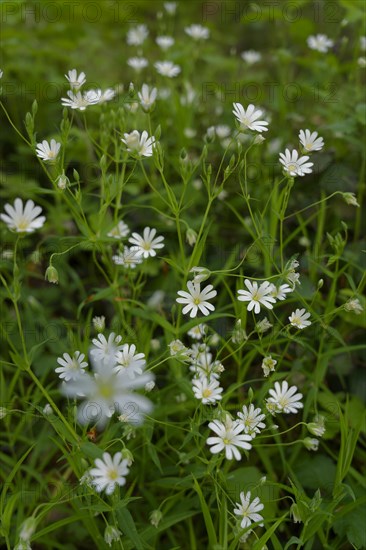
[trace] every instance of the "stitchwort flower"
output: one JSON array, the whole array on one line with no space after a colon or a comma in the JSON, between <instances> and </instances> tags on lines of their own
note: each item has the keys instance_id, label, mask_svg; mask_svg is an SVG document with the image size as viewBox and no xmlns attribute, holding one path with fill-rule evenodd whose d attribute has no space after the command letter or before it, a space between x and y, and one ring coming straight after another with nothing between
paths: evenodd
<instances>
[{"instance_id":1,"label":"stitchwort flower","mask_svg":"<svg viewBox=\"0 0 366 550\"><path fill-rule=\"evenodd\" d=\"M186 304L181 312L184 314L190 313L190 318L196 317L199 311L205 316L209 315L210 311L214 311L215 307L211 303L207 301L213 298L217 295L217 291L213 289L213 285L207 285L201 292L200 283L188 281L187 284L188 292L182 290L178 291L179 298L176 299L177 303Z\"/></svg>"}]
</instances>

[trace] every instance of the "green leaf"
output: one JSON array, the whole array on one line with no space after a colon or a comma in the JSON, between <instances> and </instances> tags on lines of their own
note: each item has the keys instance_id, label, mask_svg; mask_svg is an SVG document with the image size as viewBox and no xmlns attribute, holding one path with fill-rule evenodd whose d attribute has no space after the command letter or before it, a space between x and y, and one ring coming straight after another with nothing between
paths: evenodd
<instances>
[{"instance_id":1,"label":"green leaf","mask_svg":"<svg viewBox=\"0 0 366 550\"><path fill-rule=\"evenodd\" d=\"M217 543L217 539L216 534L210 512L208 506L201 490L200 486L194 476L192 475L194 482L194 488L196 491L200 500L201 508L203 514L209 542L209 548L212 549Z\"/></svg>"},{"instance_id":2,"label":"green leaf","mask_svg":"<svg viewBox=\"0 0 366 550\"><path fill-rule=\"evenodd\" d=\"M136 528L135 523L130 513L123 502L118 505L116 509L116 516L118 521L118 525L122 532L126 534L129 539L133 542L137 550L144 550L146 547L138 532Z\"/></svg>"}]
</instances>

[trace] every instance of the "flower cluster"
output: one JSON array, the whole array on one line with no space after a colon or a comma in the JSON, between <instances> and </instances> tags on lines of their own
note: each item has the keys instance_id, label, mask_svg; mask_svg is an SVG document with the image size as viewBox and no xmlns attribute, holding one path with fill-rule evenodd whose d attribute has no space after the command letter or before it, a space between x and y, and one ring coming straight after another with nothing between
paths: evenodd
<instances>
[{"instance_id":1,"label":"flower cluster","mask_svg":"<svg viewBox=\"0 0 366 550\"><path fill-rule=\"evenodd\" d=\"M107 339L101 331L92 341L93 345L89 351L92 373L85 370L88 365L84 360L85 355L76 350L72 357L68 353L64 353L62 358L56 359L60 366L56 370L63 382L60 391L68 397L84 400L78 409L77 417L80 424L93 424L102 430L110 418L115 414L123 416L126 423L141 424L145 414L151 412L152 404L145 396L139 395L134 391L145 387L147 383L152 382L154 378L152 374L145 371L146 363L144 354L136 353L135 345L122 344L122 337L112 332Z\"/></svg>"},{"instance_id":2,"label":"flower cluster","mask_svg":"<svg viewBox=\"0 0 366 550\"><path fill-rule=\"evenodd\" d=\"M82 72L78 75L76 69L72 69L65 76L70 85L71 89L66 92L68 98L61 98L61 104L74 110L84 111L89 106L103 103L112 100L115 95L115 91L109 88L103 91L100 89L92 89L82 92L80 91L82 87L86 82L86 77L84 72Z\"/></svg>"}]
</instances>

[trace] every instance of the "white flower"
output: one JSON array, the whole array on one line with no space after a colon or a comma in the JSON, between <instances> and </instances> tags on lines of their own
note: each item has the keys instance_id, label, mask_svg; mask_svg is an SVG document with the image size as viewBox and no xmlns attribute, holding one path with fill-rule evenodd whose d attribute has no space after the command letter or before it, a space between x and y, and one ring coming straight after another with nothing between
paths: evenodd
<instances>
[{"instance_id":1,"label":"white flower","mask_svg":"<svg viewBox=\"0 0 366 550\"><path fill-rule=\"evenodd\" d=\"M246 494L243 492L240 493L240 497L241 503L236 503L237 508L234 508L234 513L242 518L241 521L241 528L246 528L250 526L254 522L258 522L263 520L263 516L257 513L263 510L264 506L260 501L259 497L255 497L251 503L251 493L250 491ZM263 522L258 525L263 526Z\"/></svg>"},{"instance_id":2,"label":"white flower","mask_svg":"<svg viewBox=\"0 0 366 550\"><path fill-rule=\"evenodd\" d=\"M303 309L297 309L290 315L288 319L289 319L291 325L296 327L299 329L303 329L311 325L311 321L306 320L310 317L310 312L306 312L305 308L301 308Z\"/></svg>"},{"instance_id":3,"label":"white flower","mask_svg":"<svg viewBox=\"0 0 366 550\"><path fill-rule=\"evenodd\" d=\"M42 211L41 206L36 206L32 200L28 200L23 209L23 202L21 198L16 198L13 206L7 203L3 206L7 214L0 214L0 218L6 223L9 229L14 230L18 233L30 233L42 227L46 220L45 216L38 216Z\"/></svg>"},{"instance_id":4,"label":"white flower","mask_svg":"<svg viewBox=\"0 0 366 550\"><path fill-rule=\"evenodd\" d=\"M286 299L286 294L289 293L293 292L293 289L287 284L283 284L278 287L276 287L273 283L271 286L271 290L270 295L277 300L278 300L282 301Z\"/></svg>"},{"instance_id":5,"label":"white flower","mask_svg":"<svg viewBox=\"0 0 366 550\"><path fill-rule=\"evenodd\" d=\"M359 67L364 68L366 67L366 57L359 57L357 60L357 65L358 63Z\"/></svg>"},{"instance_id":6,"label":"white flower","mask_svg":"<svg viewBox=\"0 0 366 550\"><path fill-rule=\"evenodd\" d=\"M43 409L42 411L44 415L49 416L52 414L53 414L53 410L50 404L48 402ZM0 412L0 419L1 417L1 410Z\"/></svg>"},{"instance_id":7,"label":"white flower","mask_svg":"<svg viewBox=\"0 0 366 550\"><path fill-rule=\"evenodd\" d=\"M301 403L302 395L301 393L296 393L298 390L296 386L289 387L287 381L283 381L282 384L275 382L275 389L270 389L269 392L271 396L267 400L267 408L271 414L276 413L297 413L299 408L303 408L303 404Z\"/></svg>"},{"instance_id":8,"label":"white flower","mask_svg":"<svg viewBox=\"0 0 366 550\"><path fill-rule=\"evenodd\" d=\"M270 282L264 281L258 288L258 284L255 280L252 284L248 279L245 279L244 283L248 290L238 290L238 300L240 301L249 302L246 310L250 311L254 309L254 313L257 314L260 312L260 306L262 305L269 309L273 309L272 304L277 301L271 295L272 286Z\"/></svg>"},{"instance_id":9,"label":"white flower","mask_svg":"<svg viewBox=\"0 0 366 550\"><path fill-rule=\"evenodd\" d=\"M142 263L143 259L138 253L138 251L131 248L125 246L122 252L117 255L113 255L112 258L113 262L117 265L121 265L126 268L134 269L137 265Z\"/></svg>"},{"instance_id":10,"label":"white flower","mask_svg":"<svg viewBox=\"0 0 366 550\"><path fill-rule=\"evenodd\" d=\"M126 368L117 373L115 368L117 364L115 359L106 362L91 355L91 361L94 372L93 374L87 373L83 376L65 383L61 389L62 393L69 397L83 398L83 402L79 405L77 416L79 422L83 425L91 423L102 429L114 413L123 416L125 422L136 424L142 424L144 415L152 411L152 402L144 396L133 393L137 389L143 389L147 383L153 380L153 374L145 372L131 379Z\"/></svg>"},{"instance_id":11,"label":"white flower","mask_svg":"<svg viewBox=\"0 0 366 550\"><path fill-rule=\"evenodd\" d=\"M142 45L148 36L149 33L147 28L146 25L142 24L133 28L128 31L126 40L128 45L131 45L138 46Z\"/></svg>"},{"instance_id":12,"label":"white flower","mask_svg":"<svg viewBox=\"0 0 366 550\"><path fill-rule=\"evenodd\" d=\"M267 317L266 317L257 323L255 327L257 332L259 333L263 333L269 330L273 325L268 321Z\"/></svg>"},{"instance_id":13,"label":"white flower","mask_svg":"<svg viewBox=\"0 0 366 550\"><path fill-rule=\"evenodd\" d=\"M100 89L92 89L84 93L85 99L91 104L101 104L107 101L109 101L113 99L116 93L113 89L107 88L109 89L107 89L103 91Z\"/></svg>"},{"instance_id":14,"label":"white flower","mask_svg":"<svg viewBox=\"0 0 366 550\"><path fill-rule=\"evenodd\" d=\"M275 371L275 366L277 363L277 361L271 358L273 357L270 356L268 356L263 359L262 364L261 366L264 372L264 376L267 377L271 371Z\"/></svg>"},{"instance_id":15,"label":"white flower","mask_svg":"<svg viewBox=\"0 0 366 550\"><path fill-rule=\"evenodd\" d=\"M113 493L117 485L122 487L126 482L125 476L129 473L129 469L127 465L127 459L122 459L122 452L117 452L113 457L107 452L103 452L103 460L99 458L95 459L95 468L90 469L89 473L93 478L92 483L98 493L99 492L105 491L108 496Z\"/></svg>"},{"instance_id":16,"label":"white flower","mask_svg":"<svg viewBox=\"0 0 366 550\"><path fill-rule=\"evenodd\" d=\"M156 38L156 42L160 48L164 51L165 51L171 47L174 43L175 42L173 38L169 36L159 36Z\"/></svg>"},{"instance_id":17,"label":"white flower","mask_svg":"<svg viewBox=\"0 0 366 550\"><path fill-rule=\"evenodd\" d=\"M242 412L238 412L237 415L244 427L244 433L249 434L253 438L265 428L265 424L262 422L265 418L265 416L262 412L260 408L255 408L253 404L250 404L248 408L245 404L242 408Z\"/></svg>"},{"instance_id":18,"label":"white flower","mask_svg":"<svg viewBox=\"0 0 366 550\"><path fill-rule=\"evenodd\" d=\"M121 221L109 232L108 232L107 236L112 237L116 239L120 239L127 236L129 234L130 230L128 226L125 222Z\"/></svg>"},{"instance_id":19,"label":"white flower","mask_svg":"<svg viewBox=\"0 0 366 550\"><path fill-rule=\"evenodd\" d=\"M177 2L164 2L164 7L168 14L170 15L174 15L176 11L177 6Z\"/></svg>"},{"instance_id":20,"label":"white flower","mask_svg":"<svg viewBox=\"0 0 366 550\"><path fill-rule=\"evenodd\" d=\"M219 381L214 378L210 380L206 377L201 377L199 378L194 378L192 381L192 387L194 394L195 398L202 400L202 404L213 404L222 399L222 395L223 389L220 385Z\"/></svg>"},{"instance_id":21,"label":"white flower","mask_svg":"<svg viewBox=\"0 0 366 550\"><path fill-rule=\"evenodd\" d=\"M98 334L98 336L92 340L94 347L90 349L90 354L94 361L100 361L106 363L113 361L117 361L119 356L119 352L123 349L124 345L120 345L123 336L117 335L113 332L111 332L107 340L103 334Z\"/></svg>"},{"instance_id":22,"label":"white flower","mask_svg":"<svg viewBox=\"0 0 366 550\"><path fill-rule=\"evenodd\" d=\"M151 91L147 84L143 84L141 92L138 92L138 96L142 107L146 112L150 111L154 104L156 100L157 96L157 88L151 88Z\"/></svg>"},{"instance_id":23,"label":"white flower","mask_svg":"<svg viewBox=\"0 0 366 550\"><path fill-rule=\"evenodd\" d=\"M149 64L147 59L142 57L132 57L127 60L127 64L137 72L139 72L148 66L148 64Z\"/></svg>"},{"instance_id":24,"label":"white flower","mask_svg":"<svg viewBox=\"0 0 366 550\"><path fill-rule=\"evenodd\" d=\"M299 135L299 139L304 149L308 152L314 151L318 151L322 149L324 145L323 137L318 137L318 132L315 131L311 133L309 129L304 130L300 130Z\"/></svg>"},{"instance_id":25,"label":"white flower","mask_svg":"<svg viewBox=\"0 0 366 550\"><path fill-rule=\"evenodd\" d=\"M0 80L3 76L3 72L0 68Z\"/></svg>"},{"instance_id":26,"label":"white flower","mask_svg":"<svg viewBox=\"0 0 366 550\"><path fill-rule=\"evenodd\" d=\"M361 304L359 300L360 299L354 298L356 299L351 299L347 301L344 305L344 309L347 311L352 312L357 315L361 314L364 309Z\"/></svg>"},{"instance_id":27,"label":"white flower","mask_svg":"<svg viewBox=\"0 0 366 550\"><path fill-rule=\"evenodd\" d=\"M133 343L132 345L124 344L122 351L117 353L117 363L115 368L116 372L124 371L128 374L130 378L134 378L138 375L142 374L144 370L146 365L145 356L143 353L136 353L136 347Z\"/></svg>"},{"instance_id":28,"label":"white flower","mask_svg":"<svg viewBox=\"0 0 366 550\"><path fill-rule=\"evenodd\" d=\"M241 53L241 55L242 59L250 65L254 64L261 60L262 56L260 52L253 50L249 50Z\"/></svg>"},{"instance_id":29,"label":"white flower","mask_svg":"<svg viewBox=\"0 0 366 550\"><path fill-rule=\"evenodd\" d=\"M187 334L192 338L200 341L205 334L208 326L202 323L198 325L197 325L188 331Z\"/></svg>"},{"instance_id":30,"label":"white flower","mask_svg":"<svg viewBox=\"0 0 366 550\"><path fill-rule=\"evenodd\" d=\"M156 233L156 228L150 229L149 227L145 227L142 236L134 232L130 238L129 237L129 242L133 245L132 249L136 252L137 256L142 256L145 258L152 257L156 256L156 249L160 249L164 247L163 241L165 237L161 236L155 237Z\"/></svg>"},{"instance_id":31,"label":"white flower","mask_svg":"<svg viewBox=\"0 0 366 550\"><path fill-rule=\"evenodd\" d=\"M196 344L192 346L191 355L192 363L190 367L190 371L194 372L195 376L199 378L204 376L210 379L214 378L218 379L220 375L224 370L224 368L221 362L217 360L213 361L212 353L209 353L207 345L207 350L200 351L198 350L204 346L199 346L197 351L195 348Z\"/></svg>"},{"instance_id":32,"label":"white flower","mask_svg":"<svg viewBox=\"0 0 366 550\"><path fill-rule=\"evenodd\" d=\"M303 440L302 441L307 450L313 451L317 451L319 446L319 440L315 438L310 438L308 437Z\"/></svg>"},{"instance_id":33,"label":"white flower","mask_svg":"<svg viewBox=\"0 0 366 550\"><path fill-rule=\"evenodd\" d=\"M61 148L61 144L55 141L55 139L51 139L50 144L45 140L37 144L36 153L38 157L45 161L55 161Z\"/></svg>"},{"instance_id":34,"label":"white flower","mask_svg":"<svg viewBox=\"0 0 366 550\"><path fill-rule=\"evenodd\" d=\"M130 133L124 133L124 139L121 137L121 141L125 144L128 151L135 156L139 157L148 157L152 156L153 152L153 145L155 142L155 136L148 137L147 131L143 131L141 135L136 129Z\"/></svg>"},{"instance_id":35,"label":"white flower","mask_svg":"<svg viewBox=\"0 0 366 550\"><path fill-rule=\"evenodd\" d=\"M312 169L313 163L309 162L305 162L309 159L309 156L299 156L299 153L295 150L290 151L290 150L286 148L285 153L280 153L280 162L284 167L285 171L292 176L303 176L306 174L312 173Z\"/></svg>"},{"instance_id":36,"label":"white flower","mask_svg":"<svg viewBox=\"0 0 366 550\"><path fill-rule=\"evenodd\" d=\"M255 106L251 103L245 110L241 103L233 103L234 108L233 113L241 125L251 130L259 132L268 131L268 128L265 127L268 126L268 122L259 120L256 120L263 114L261 110L256 110Z\"/></svg>"},{"instance_id":37,"label":"white flower","mask_svg":"<svg viewBox=\"0 0 366 550\"><path fill-rule=\"evenodd\" d=\"M171 77L169 78L175 77L181 72L181 68L177 65L170 61L162 61L160 62L155 62L154 66L158 72L160 74L164 76Z\"/></svg>"},{"instance_id":38,"label":"white flower","mask_svg":"<svg viewBox=\"0 0 366 550\"><path fill-rule=\"evenodd\" d=\"M69 98L61 98L61 105L69 107L72 109L76 109L82 111L83 111L89 106L98 103L99 99L95 94L90 94L86 92L82 94L80 91L74 92L70 90L66 92Z\"/></svg>"},{"instance_id":39,"label":"white flower","mask_svg":"<svg viewBox=\"0 0 366 550\"><path fill-rule=\"evenodd\" d=\"M85 374L84 370L88 365L88 363L84 361L85 355L79 351L75 351L72 358L68 353L64 353L62 359L61 357L57 358L57 363L62 366L55 369L55 373L59 373L59 377L67 382L67 381L78 378L81 375Z\"/></svg>"},{"instance_id":40,"label":"white flower","mask_svg":"<svg viewBox=\"0 0 366 550\"><path fill-rule=\"evenodd\" d=\"M232 460L234 457L237 461L241 459L241 455L238 448L250 450L252 446L249 442L253 438L247 434L243 434L244 426L238 421L234 421L227 415L224 423L218 420L214 420L208 424L209 427L217 436L207 438L207 444L213 447L210 448L211 453L216 454L225 449L225 455L228 460Z\"/></svg>"},{"instance_id":41,"label":"white flower","mask_svg":"<svg viewBox=\"0 0 366 550\"><path fill-rule=\"evenodd\" d=\"M76 91L86 82L86 76L84 72L81 72L78 76L76 68L75 69L69 70L67 75L65 75L65 76L69 83L72 89Z\"/></svg>"},{"instance_id":42,"label":"white flower","mask_svg":"<svg viewBox=\"0 0 366 550\"><path fill-rule=\"evenodd\" d=\"M168 345L168 346L170 350L170 355L173 356L178 356L184 360L184 359L188 359L191 354L191 350L184 345L179 339L178 339L171 341Z\"/></svg>"},{"instance_id":43,"label":"white flower","mask_svg":"<svg viewBox=\"0 0 366 550\"><path fill-rule=\"evenodd\" d=\"M231 128L227 125L218 125L214 127L214 129L216 134L219 139L223 139L229 137L231 133Z\"/></svg>"},{"instance_id":44,"label":"white flower","mask_svg":"<svg viewBox=\"0 0 366 550\"><path fill-rule=\"evenodd\" d=\"M314 50L316 50L320 52L325 53L334 45L334 42L325 35L323 34L316 34L318 35L313 35L308 37L307 40L308 47Z\"/></svg>"},{"instance_id":45,"label":"white flower","mask_svg":"<svg viewBox=\"0 0 366 550\"><path fill-rule=\"evenodd\" d=\"M363 52L364 51L366 50L366 36L361 36L360 39L360 48Z\"/></svg>"},{"instance_id":46,"label":"white flower","mask_svg":"<svg viewBox=\"0 0 366 550\"><path fill-rule=\"evenodd\" d=\"M178 291L179 298L176 299L177 303L186 304L182 311L183 314L190 312L190 317L192 318L197 316L198 310L205 316L209 315L209 310L214 312L215 307L207 301L213 298L217 295L217 291L213 289L212 285L207 286L201 291L199 283L188 281L187 286L189 292L183 291Z\"/></svg>"},{"instance_id":47,"label":"white flower","mask_svg":"<svg viewBox=\"0 0 366 550\"><path fill-rule=\"evenodd\" d=\"M207 40L209 37L210 33L209 29L198 24L193 24L188 27L184 28L185 33L195 40Z\"/></svg>"}]
</instances>

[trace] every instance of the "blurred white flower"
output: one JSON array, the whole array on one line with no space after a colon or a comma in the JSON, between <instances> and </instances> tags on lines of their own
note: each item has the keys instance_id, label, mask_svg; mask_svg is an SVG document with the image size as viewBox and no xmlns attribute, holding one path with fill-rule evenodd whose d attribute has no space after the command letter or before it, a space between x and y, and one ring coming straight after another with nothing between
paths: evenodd
<instances>
[{"instance_id":1,"label":"blurred white flower","mask_svg":"<svg viewBox=\"0 0 366 550\"><path fill-rule=\"evenodd\" d=\"M209 38L210 32L208 28L198 24L193 24L188 27L184 28L185 33L195 40L206 40Z\"/></svg>"},{"instance_id":2,"label":"blurred white flower","mask_svg":"<svg viewBox=\"0 0 366 550\"><path fill-rule=\"evenodd\" d=\"M159 36L156 38L156 42L160 48L164 51L165 51L171 47L174 43L175 42L173 38L169 36Z\"/></svg>"},{"instance_id":3,"label":"blurred white flower","mask_svg":"<svg viewBox=\"0 0 366 550\"><path fill-rule=\"evenodd\" d=\"M359 300L356 298L348 300L345 304L343 308L347 311L355 313L357 315L361 314L364 309L361 304Z\"/></svg>"},{"instance_id":4,"label":"blurred white flower","mask_svg":"<svg viewBox=\"0 0 366 550\"><path fill-rule=\"evenodd\" d=\"M134 269L137 265L142 263L143 259L138 253L138 251L131 248L125 246L122 252L116 255L113 255L112 258L113 262L117 265L121 265L126 268Z\"/></svg>"},{"instance_id":5,"label":"blurred white flower","mask_svg":"<svg viewBox=\"0 0 366 550\"><path fill-rule=\"evenodd\" d=\"M244 61L250 65L254 64L260 61L262 57L261 53L257 51L253 50L249 50L241 53L241 56Z\"/></svg>"},{"instance_id":6,"label":"blurred white flower","mask_svg":"<svg viewBox=\"0 0 366 550\"><path fill-rule=\"evenodd\" d=\"M78 76L76 68L75 69L69 70L67 75L65 75L65 76L69 83L71 88L76 91L78 91L81 86L86 83L86 76L84 72L81 72Z\"/></svg>"},{"instance_id":7,"label":"blurred white flower","mask_svg":"<svg viewBox=\"0 0 366 550\"><path fill-rule=\"evenodd\" d=\"M88 363L84 361L86 355L79 351L75 351L72 357L67 353L64 353L62 357L57 358L57 363L62 366L56 368L54 372L58 373L60 378L65 380L66 382L70 380L75 379L85 374L84 370L88 365Z\"/></svg>"},{"instance_id":8,"label":"blurred white flower","mask_svg":"<svg viewBox=\"0 0 366 550\"><path fill-rule=\"evenodd\" d=\"M132 57L127 60L127 64L138 73L140 72L149 65L149 63L147 59L143 57Z\"/></svg>"},{"instance_id":9,"label":"blurred white flower","mask_svg":"<svg viewBox=\"0 0 366 550\"><path fill-rule=\"evenodd\" d=\"M142 45L148 36L149 33L147 28L146 25L142 24L132 28L128 31L126 40L128 45L131 45L138 46Z\"/></svg>"},{"instance_id":10,"label":"blurred white flower","mask_svg":"<svg viewBox=\"0 0 366 550\"><path fill-rule=\"evenodd\" d=\"M169 78L175 77L181 72L181 68L177 65L170 61L162 61L154 63L154 66L158 72L160 74L164 76L171 77Z\"/></svg>"},{"instance_id":11,"label":"blurred white flower","mask_svg":"<svg viewBox=\"0 0 366 550\"><path fill-rule=\"evenodd\" d=\"M93 346L90 351L90 355L94 361L98 361L104 363L109 363L112 361L116 362L118 359L118 353L123 349L124 345L119 343L122 341L122 336L117 335L113 332L111 332L108 337L108 341L103 334L99 333L97 337L92 340Z\"/></svg>"},{"instance_id":12,"label":"blurred white flower","mask_svg":"<svg viewBox=\"0 0 366 550\"><path fill-rule=\"evenodd\" d=\"M149 112L152 108L156 100L157 96L157 88L151 88L151 90L147 84L143 84L142 87L141 92L138 92L138 96L142 107L145 112Z\"/></svg>"},{"instance_id":13,"label":"blurred white flower","mask_svg":"<svg viewBox=\"0 0 366 550\"><path fill-rule=\"evenodd\" d=\"M170 15L174 15L176 11L177 7L177 2L164 2L164 7L168 14Z\"/></svg>"},{"instance_id":14,"label":"blurred white flower","mask_svg":"<svg viewBox=\"0 0 366 550\"><path fill-rule=\"evenodd\" d=\"M205 334L207 330L207 325L206 325L202 323L198 325L197 325L188 331L187 334L192 338L200 341Z\"/></svg>"},{"instance_id":15,"label":"blurred white flower","mask_svg":"<svg viewBox=\"0 0 366 550\"><path fill-rule=\"evenodd\" d=\"M107 233L107 236L112 237L116 239L121 239L129 234L130 230L127 224L123 221L119 221L117 225L111 231Z\"/></svg>"},{"instance_id":16,"label":"blurred white flower","mask_svg":"<svg viewBox=\"0 0 366 550\"><path fill-rule=\"evenodd\" d=\"M316 34L318 35L313 35L308 37L307 40L308 47L311 49L316 50L322 53L326 53L334 44L333 40L329 39L326 35L322 34Z\"/></svg>"}]
</instances>

